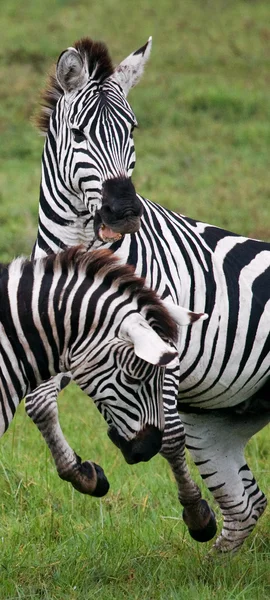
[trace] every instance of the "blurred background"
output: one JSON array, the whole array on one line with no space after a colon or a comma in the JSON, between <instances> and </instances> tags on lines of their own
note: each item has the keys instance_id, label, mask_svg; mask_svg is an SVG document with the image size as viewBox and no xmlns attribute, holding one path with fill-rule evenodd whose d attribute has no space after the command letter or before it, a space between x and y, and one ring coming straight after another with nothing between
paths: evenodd
<instances>
[{"instance_id":1,"label":"blurred background","mask_svg":"<svg viewBox=\"0 0 270 600\"><path fill-rule=\"evenodd\" d=\"M44 140L31 124L48 71L62 50L84 35L106 42L115 65L153 36L153 49L142 80L128 96L139 123L135 136L137 159L133 179L140 194L184 214L247 235L270 241L270 7L269 0L94 0L1 0L0 5L0 261L8 261L17 255L30 253L36 236L41 156ZM183 523L175 485L167 464L158 456L148 463L130 467L106 437L106 425L90 401L74 387L68 387L59 400L61 424L70 444L83 459L91 459L102 465L111 484L110 493L102 501L83 496L58 478L46 445L21 405L9 430L0 441L0 598L4 600L26 599L67 600L184 600L262 600L270 598L270 526L269 513L257 524L255 532L236 558L205 561L211 544L200 545L191 540ZM268 427L248 445L247 457L262 489L267 493L270 487ZM197 471L193 468L193 477L203 487ZM205 497L214 505L211 495L203 488ZM222 522L217 511L219 531Z\"/></svg>"},{"instance_id":2,"label":"blurred background","mask_svg":"<svg viewBox=\"0 0 270 600\"><path fill-rule=\"evenodd\" d=\"M270 8L268 0L159 0L155 2L148 0L127 1L115 0L92 1L86 0L23 0L9 0L1 3L0 100L0 260L7 260L20 253L29 253L35 239L37 220L41 155L44 141L31 123L47 73L61 51L83 36L106 41L115 64L146 42L149 36L153 35L153 50L142 80L129 97L140 127L135 133L137 162L133 178L139 193L182 213L254 237L269 239L270 217L269 213L270 185L269 174L270 110L269 92L270 82Z\"/></svg>"}]
</instances>

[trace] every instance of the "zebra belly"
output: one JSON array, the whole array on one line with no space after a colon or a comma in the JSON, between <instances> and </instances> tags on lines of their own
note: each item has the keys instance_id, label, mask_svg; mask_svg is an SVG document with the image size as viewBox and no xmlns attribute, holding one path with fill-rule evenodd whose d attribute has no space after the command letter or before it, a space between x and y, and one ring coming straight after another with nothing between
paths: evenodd
<instances>
[{"instance_id":1,"label":"zebra belly","mask_svg":"<svg viewBox=\"0 0 270 600\"><path fill-rule=\"evenodd\" d=\"M224 378L219 381L214 385L210 381L207 389L202 389L199 383L188 390L184 382L179 386L178 405L178 409L184 412L191 409L216 409L242 406L251 407L254 401L254 410L270 410L270 381L269 368L256 371L253 377L242 376L232 383L228 379L227 383ZM203 386L205 388L205 380Z\"/></svg>"}]
</instances>

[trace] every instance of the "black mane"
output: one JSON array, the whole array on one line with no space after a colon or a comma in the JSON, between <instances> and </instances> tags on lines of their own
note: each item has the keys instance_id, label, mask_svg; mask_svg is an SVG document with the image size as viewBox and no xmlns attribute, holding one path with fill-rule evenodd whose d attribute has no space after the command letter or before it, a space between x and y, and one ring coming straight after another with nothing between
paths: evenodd
<instances>
[{"instance_id":1,"label":"black mane","mask_svg":"<svg viewBox=\"0 0 270 600\"><path fill-rule=\"evenodd\" d=\"M139 310L145 309L147 318L153 320L152 327L162 337L177 342L178 334L176 323L170 316L168 312L157 295L152 289L145 287L145 279L134 274L134 266L126 264L122 265L119 259L112 251L107 249L88 251L82 246L75 246L57 254L51 254L44 258L45 266L45 272L49 272L53 273L58 268L67 272L70 268L75 269L82 269L88 278L93 279L97 273L106 278L106 282L116 283L121 293L126 290L136 296L138 303Z\"/></svg>"},{"instance_id":2,"label":"black mane","mask_svg":"<svg viewBox=\"0 0 270 600\"><path fill-rule=\"evenodd\" d=\"M145 279L134 274L135 268L131 265L126 264L122 265L119 259L111 250L105 249L94 250L90 252L86 250L84 246L75 246L56 254L50 254L46 257L32 261L28 259L21 257L21 274L38 269L42 266L44 269L44 274L52 275L60 269L63 273L67 273L70 269L78 272L79 270L84 272L86 277L92 280L98 273L102 278L106 278L108 285L113 284L117 285L121 294L126 290L137 298L139 311L144 309L148 319L152 320L151 325L156 332L162 337L176 342L178 335L176 323L170 316L168 312L157 295L152 289L145 287ZM8 276L8 268L12 263L4 264L0 262L0 281L4 275Z\"/></svg>"},{"instance_id":3,"label":"black mane","mask_svg":"<svg viewBox=\"0 0 270 600\"><path fill-rule=\"evenodd\" d=\"M113 284L117 286L120 293L127 291L133 296L137 298L139 312L144 309L147 319L151 320L151 325L156 332L162 337L176 342L178 336L176 324L154 291L145 287L145 279L134 275L134 267L126 264L122 265L119 259L115 256L111 250L103 249L90 252L86 251L84 246L76 246L56 254L51 254L46 257L32 261L22 257L20 270L22 278L24 273L27 281L27 273L41 269L47 274L51 276L59 270L64 273L74 269L75 272L82 271L91 281L98 273L104 279L105 277L108 285ZM0 267L0 280L4 276L4 272L8 276L8 265L4 265Z\"/></svg>"}]
</instances>

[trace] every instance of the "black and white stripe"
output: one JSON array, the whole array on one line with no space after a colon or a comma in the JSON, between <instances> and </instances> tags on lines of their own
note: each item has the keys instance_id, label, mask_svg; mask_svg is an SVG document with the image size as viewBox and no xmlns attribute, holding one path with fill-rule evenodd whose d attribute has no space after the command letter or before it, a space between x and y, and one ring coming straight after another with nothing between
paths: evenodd
<instances>
[{"instance_id":1,"label":"black and white stripe","mask_svg":"<svg viewBox=\"0 0 270 600\"><path fill-rule=\"evenodd\" d=\"M179 341L180 372L167 370L163 388L166 423L163 441L162 453L171 463L174 473L184 432L177 415L177 405L186 431L186 447L190 450L203 478L220 506L224 517L223 530L214 546L221 551L234 550L239 547L265 509L266 501L245 461L243 451L249 438L269 422L270 412L269 396L270 352L269 318L270 304L270 244L240 236L222 229L181 216L141 198L144 210L141 229L138 233L112 246L122 260L134 265L137 273L144 275L148 284L159 293L160 297L187 306L196 311L205 311L210 317L196 328L189 328ZM179 496L182 501L182 490L179 484ZM191 524L192 518L186 517L187 523Z\"/></svg>"},{"instance_id":2,"label":"black and white stripe","mask_svg":"<svg viewBox=\"0 0 270 600\"><path fill-rule=\"evenodd\" d=\"M139 197L144 209L141 228L138 232L115 243L112 247L122 260L135 266L136 272L146 278L147 284L158 292L160 297L209 315L209 320L187 330L179 339L180 364L173 369L167 368L163 389L166 426L163 439L162 453L169 461L176 477L180 500L185 506L184 517L195 539L210 539L199 535L209 523L209 514L202 514L199 491L189 477L184 455L185 439L203 478L219 503L224 517L224 528L215 545L221 551L232 550L239 546L252 528L265 507L266 502L245 462L243 450L248 439L268 421L269 333L268 318L270 294L269 278L270 256L270 245L256 240L250 240L218 228L182 217ZM127 94L130 77L129 68L137 57L135 53L122 64L115 81L110 77L105 83L112 110L106 113L106 125L110 130L107 139L101 124L105 114L101 102L91 97L91 85L76 93L76 101L66 109L63 95L59 94L56 110L52 112L43 158L39 230L35 251L36 255L80 242L93 243L93 213L100 204L95 204L96 194L102 185L99 173L116 175L125 163L125 173L129 175L134 163L133 145L128 146L134 115L124 102L123 89ZM82 110L88 142L73 140L71 131L72 121L77 125ZM95 150L94 163L84 157L84 148L106 141L101 152ZM177 411L177 392L179 388L178 406L185 426L185 432ZM81 190L87 200L84 204L78 196ZM86 114L93 102L94 127L91 111Z\"/></svg>"},{"instance_id":3,"label":"black and white stripe","mask_svg":"<svg viewBox=\"0 0 270 600\"><path fill-rule=\"evenodd\" d=\"M69 370L73 379L96 403L116 433L120 444L124 443L126 456L130 463L148 459L160 449L164 423L162 393L165 365L175 360L177 353L174 346L170 344L177 336L176 324L155 294L144 287L144 281L134 276L132 268L120 264L110 251L101 249L88 254L78 246L65 252L32 262L21 258L14 260L0 275L0 435L6 430L21 400L27 393L27 412L40 429L52 452L60 476L76 483L75 488L91 494L97 482L91 475L90 490L77 480L78 459L66 442L58 422L55 386L59 389L65 385L65 377L58 376L39 388L33 399L31 392L43 381ZM41 399L46 391L46 403Z\"/></svg>"}]
</instances>

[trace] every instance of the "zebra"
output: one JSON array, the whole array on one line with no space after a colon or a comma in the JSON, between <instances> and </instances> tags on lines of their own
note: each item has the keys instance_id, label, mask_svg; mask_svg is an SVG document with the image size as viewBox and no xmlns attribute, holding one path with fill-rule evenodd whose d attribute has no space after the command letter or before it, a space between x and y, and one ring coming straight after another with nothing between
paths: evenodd
<instances>
[{"instance_id":1,"label":"zebra","mask_svg":"<svg viewBox=\"0 0 270 600\"><path fill-rule=\"evenodd\" d=\"M103 43L84 38L62 53L58 59L55 72L51 74L47 87L42 97L43 107L36 120L38 127L46 136L42 160L42 170L40 190L38 235L32 254L33 259L79 243L95 247L105 242L112 243L122 238L124 234L131 234L139 230L142 217L142 204L130 178L136 161L132 131L137 125L137 120L126 98L130 89L139 81L150 54L152 40L151 36L145 45L135 51L114 68L106 47ZM184 454L184 433L177 411L172 415L171 410L166 412L171 432L176 432L170 443L166 445L166 457L173 468L179 490L179 500L185 508L184 516L192 536L201 541L206 541L215 535L216 526L213 512L201 497L200 490L190 477ZM26 410L36 402L50 405L57 400L57 394L69 380L66 375L49 382L48 388L44 385L26 398ZM174 378L167 369L167 389L163 392L170 397ZM119 446L112 428L108 431L112 439ZM172 460L171 451L173 445L173 457L177 452L177 460Z\"/></svg>"},{"instance_id":2,"label":"zebra","mask_svg":"<svg viewBox=\"0 0 270 600\"><path fill-rule=\"evenodd\" d=\"M140 225L142 207L132 182L131 176L135 163L133 132L137 124L136 118L126 98L129 89L140 77L150 53L151 39L114 69L106 47L103 43L84 38L61 54L57 62L56 73L52 73L42 99L43 109L36 119L40 131L46 134L42 163L42 172L40 190L38 235L32 256L36 258L80 243L87 244L97 235L101 241L114 241L124 234L137 231Z\"/></svg>"},{"instance_id":3,"label":"zebra","mask_svg":"<svg viewBox=\"0 0 270 600\"><path fill-rule=\"evenodd\" d=\"M1 270L0 283L0 412L0 436L6 431L22 398L45 381L48 395L48 379L54 386L54 376L70 370L73 380L100 406L108 421L117 433L126 461L132 463L150 459L161 447L164 422L162 391L165 367L175 361L177 354L174 343L177 338L177 325L186 325L206 317L180 308L175 321L153 291L144 287L144 279L134 276L134 268L122 264L108 249L95 250L91 254L79 245L63 252L32 261L20 257ZM80 492L94 496L101 496L108 492L109 483L101 467L89 461L82 462L80 457L69 447L59 424L56 402L45 405L28 400L27 413L40 430L52 454L59 476L68 481ZM128 409L132 403L133 413Z\"/></svg>"},{"instance_id":4,"label":"zebra","mask_svg":"<svg viewBox=\"0 0 270 600\"><path fill-rule=\"evenodd\" d=\"M209 315L209 319L194 328L188 328L178 341L179 363L176 367L167 367L163 387L165 422L161 453L169 461L177 482L179 499L184 507L184 519L193 537L202 542L216 534L212 516L207 506L203 506L199 490L190 479L185 460L185 446L189 449L203 479L219 505L223 516L223 528L214 546L219 552L236 551L253 529L266 507L266 498L259 488L244 458L244 449L248 439L269 422L269 405L267 401L269 349L267 320L270 247L268 243L243 237L214 226L174 213L136 194L141 204L139 230L116 239L109 230L110 223L104 219L100 205L87 223L92 225L92 230L82 226L82 218L73 216L78 238L66 235L70 225L71 205L78 209L77 195L70 192L66 196L66 228L55 219L54 241L58 249L68 244L88 239L94 249L100 243L91 236L102 239L102 230L106 234L103 241L110 240L110 248L125 262L135 267L137 275L145 277L148 286L155 290L162 299ZM149 42L146 46L131 55L107 78L125 94L141 72L141 61L149 51ZM57 181L57 165L61 155L61 140L57 140L60 153L54 153L57 143L44 146L42 181ZM68 114L72 113L74 122L78 123L80 115L76 98L82 98L88 86L73 88L70 105L70 90L66 90L62 81L62 94L58 101L67 102ZM49 139L52 129L56 133L56 92L52 82L47 94L52 99L45 116ZM81 138L82 151L87 152L95 132L88 127L94 120L90 111L87 119L84 112L85 129ZM45 245L40 211L40 225L34 254L50 251L48 237ZM115 125L113 141L121 139L123 123L119 115L119 129ZM117 430L112 426L109 433L113 442L121 448ZM67 72L70 57L68 49L59 59L66 62ZM80 176L83 183L87 178L87 169L81 165ZM62 161L68 155L66 133ZM67 177L78 171L74 167L66 170ZM103 159L106 163L107 151L105 147ZM58 388L55 384L54 393L56 398ZM65 128L71 127L65 119ZM40 202L44 207L44 194Z\"/></svg>"}]
</instances>

